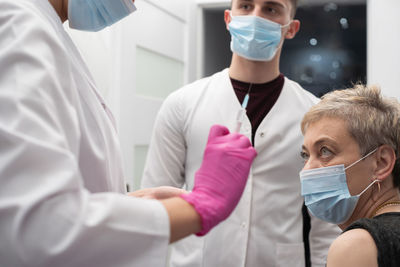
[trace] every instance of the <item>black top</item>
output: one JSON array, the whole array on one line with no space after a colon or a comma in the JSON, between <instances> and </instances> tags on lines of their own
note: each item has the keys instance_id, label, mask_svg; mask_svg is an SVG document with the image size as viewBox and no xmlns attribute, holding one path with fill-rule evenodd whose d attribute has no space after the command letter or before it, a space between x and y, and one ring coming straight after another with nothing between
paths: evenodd
<instances>
[{"instance_id":1,"label":"black top","mask_svg":"<svg viewBox=\"0 0 400 267\"><path fill-rule=\"evenodd\" d=\"M389 213L385 213L374 217L370 219L364 218L356 221L349 226L344 232L353 229L364 229L370 233L374 240L378 250L378 267L400 267L400 212L391 212Z\"/></svg>"},{"instance_id":2,"label":"black top","mask_svg":"<svg viewBox=\"0 0 400 267\"><path fill-rule=\"evenodd\" d=\"M261 84L252 84L252 86L249 95L249 100L247 108L247 115L251 123L252 127L252 141L254 146L254 136L256 131L258 127L271 109L277 100L280 94L284 84L284 75L280 74L277 78L269 82ZM250 83L239 81L231 78L231 82L237 97L240 103L242 103L247 92L249 91Z\"/></svg>"}]
</instances>

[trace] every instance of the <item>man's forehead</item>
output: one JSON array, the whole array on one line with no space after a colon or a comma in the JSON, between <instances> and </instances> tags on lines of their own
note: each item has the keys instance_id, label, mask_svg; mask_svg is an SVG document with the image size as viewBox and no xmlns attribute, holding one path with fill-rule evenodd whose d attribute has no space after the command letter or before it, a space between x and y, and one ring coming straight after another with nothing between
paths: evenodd
<instances>
[{"instance_id":1,"label":"man's forehead","mask_svg":"<svg viewBox=\"0 0 400 267\"><path fill-rule=\"evenodd\" d=\"M273 5L288 6L290 5L290 0L233 0L233 2L239 2L237 3L244 2L253 3L257 3Z\"/></svg>"}]
</instances>

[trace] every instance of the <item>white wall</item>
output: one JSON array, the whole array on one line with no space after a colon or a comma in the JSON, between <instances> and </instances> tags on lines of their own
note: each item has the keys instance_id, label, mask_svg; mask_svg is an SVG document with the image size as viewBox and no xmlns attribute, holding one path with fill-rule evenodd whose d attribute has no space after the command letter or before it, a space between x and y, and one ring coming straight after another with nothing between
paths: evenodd
<instances>
[{"instance_id":1,"label":"white wall","mask_svg":"<svg viewBox=\"0 0 400 267\"><path fill-rule=\"evenodd\" d=\"M400 0L368 0L367 12L368 20L368 33L367 57L368 63L367 70L368 84L379 84L382 88L383 93L388 96L396 96L400 101L400 30L399 32L400 24L399 16L400 14Z\"/></svg>"},{"instance_id":2,"label":"white wall","mask_svg":"<svg viewBox=\"0 0 400 267\"><path fill-rule=\"evenodd\" d=\"M101 92L112 109L118 125L127 181L132 189L138 189L144 162L155 118L165 96L188 81L188 26L187 22L190 0L136 0L137 11L115 25L97 33L91 33L68 30L81 52L89 67Z\"/></svg>"},{"instance_id":3,"label":"white wall","mask_svg":"<svg viewBox=\"0 0 400 267\"><path fill-rule=\"evenodd\" d=\"M230 5L230 0L181 0L188 2L188 18L187 23L188 27L187 31L188 37L186 44L187 45L186 56L188 64L186 71L187 82L192 82L204 76L203 73L203 65L202 58L204 58L203 34L204 34L202 26L204 22L203 19L203 8L213 8L226 7Z\"/></svg>"},{"instance_id":4,"label":"white wall","mask_svg":"<svg viewBox=\"0 0 400 267\"><path fill-rule=\"evenodd\" d=\"M139 181L142 171L146 149L149 143L155 117L165 96L149 96L139 93L145 91L147 86L157 86L153 81L163 81L163 70L157 65L149 65L147 61L139 62L138 47L152 53L155 57L177 63L181 62L184 70L185 63L186 19L187 9L184 1L176 0L152 1L135 1L138 11L116 26L118 32L120 57L116 66L119 84L117 86L121 91L120 120L120 133L124 157L126 164L126 173L134 189L138 189ZM186 80L179 82L171 90L177 90ZM148 84L138 84L138 80L147 80ZM146 74L147 78L142 76ZM145 88L138 88L140 86Z\"/></svg>"}]
</instances>

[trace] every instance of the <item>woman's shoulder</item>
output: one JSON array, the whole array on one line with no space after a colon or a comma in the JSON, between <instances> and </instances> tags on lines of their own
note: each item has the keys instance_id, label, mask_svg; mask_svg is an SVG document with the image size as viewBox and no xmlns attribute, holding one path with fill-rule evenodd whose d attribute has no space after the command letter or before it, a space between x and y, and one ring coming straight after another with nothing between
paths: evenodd
<instances>
[{"instance_id":1,"label":"woman's shoulder","mask_svg":"<svg viewBox=\"0 0 400 267\"><path fill-rule=\"evenodd\" d=\"M355 266L376 267L378 266L377 259L378 253L376 245L373 238L367 230L361 229L353 229L343 233L332 243L328 253L327 264L328 267L339 267Z\"/></svg>"}]
</instances>

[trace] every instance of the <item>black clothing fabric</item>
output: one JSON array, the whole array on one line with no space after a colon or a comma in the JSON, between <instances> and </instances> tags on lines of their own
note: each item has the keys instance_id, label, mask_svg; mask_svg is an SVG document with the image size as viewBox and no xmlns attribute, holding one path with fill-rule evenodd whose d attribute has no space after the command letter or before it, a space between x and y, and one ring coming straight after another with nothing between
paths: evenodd
<instances>
[{"instance_id":1,"label":"black clothing fabric","mask_svg":"<svg viewBox=\"0 0 400 267\"><path fill-rule=\"evenodd\" d=\"M251 84L251 89L249 95L249 100L247 108L247 115L251 123L252 127L252 142L254 145L254 138L257 128L276 102L280 94L284 84L284 75L280 74L277 78L269 82L260 84ZM250 83L239 81L231 78L231 82L234 89L236 96L241 104L250 87Z\"/></svg>"},{"instance_id":2,"label":"black clothing fabric","mask_svg":"<svg viewBox=\"0 0 400 267\"><path fill-rule=\"evenodd\" d=\"M374 217L370 219L366 218L361 219L356 221L347 228L346 228L344 232L353 229L364 229L370 233L374 240L378 250L378 267L400 267L400 212L391 212L389 213L385 213Z\"/></svg>"}]
</instances>

